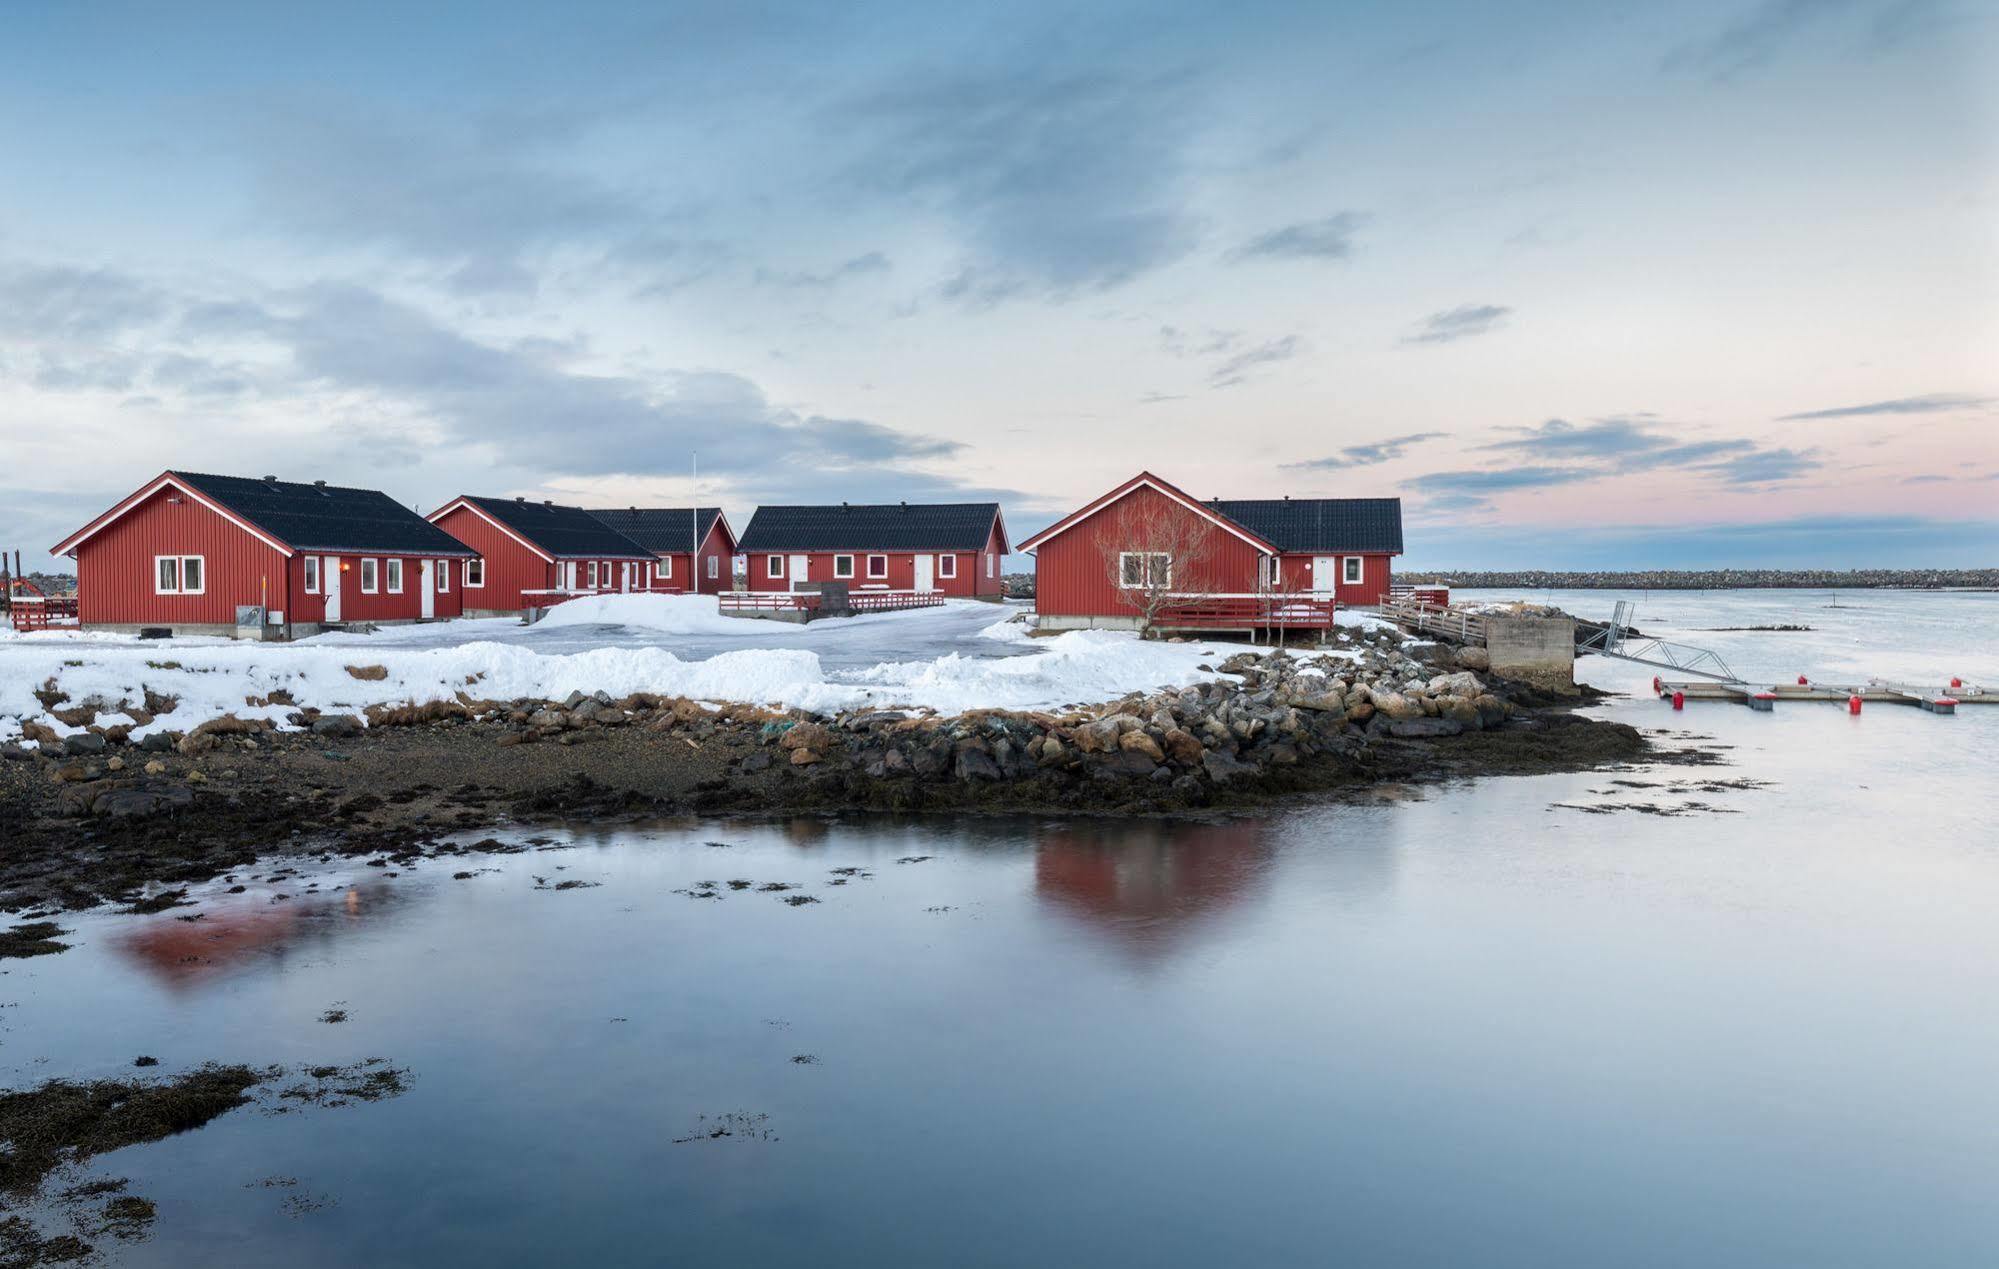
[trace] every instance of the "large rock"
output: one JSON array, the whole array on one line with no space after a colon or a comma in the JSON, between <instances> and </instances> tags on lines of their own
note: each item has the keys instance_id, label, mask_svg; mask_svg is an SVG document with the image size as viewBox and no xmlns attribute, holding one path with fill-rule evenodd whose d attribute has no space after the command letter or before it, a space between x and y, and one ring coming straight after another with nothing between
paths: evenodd
<instances>
[{"instance_id":1,"label":"large rock","mask_svg":"<svg viewBox=\"0 0 1999 1269\"><path fill-rule=\"evenodd\" d=\"M831 735L827 728L820 724L807 722L798 724L784 732L778 742L780 748L796 752L804 750L824 752L831 743Z\"/></svg>"},{"instance_id":2,"label":"large rock","mask_svg":"<svg viewBox=\"0 0 1999 1269\"><path fill-rule=\"evenodd\" d=\"M1132 730L1124 733L1119 739L1118 744L1121 751L1141 753L1153 763L1164 761L1166 756L1160 745L1148 734L1141 730Z\"/></svg>"},{"instance_id":3,"label":"large rock","mask_svg":"<svg viewBox=\"0 0 1999 1269\"><path fill-rule=\"evenodd\" d=\"M1455 735L1463 730L1462 724L1443 718L1425 718L1393 720L1388 725L1389 734L1402 738L1426 738Z\"/></svg>"},{"instance_id":4,"label":"large rock","mask_svg":"<svg viewBox=\"0 0 1999 1269\"><path fill-rule=\"evenodd\" d=\"M966 747L956 753L956 774L960 780L998 780L1001 776L1001 769L993 757L976 748Z\"/></svg>"},{"instance_id":5,"label":"large rock","mask_svg":"<svg viewBox=\"0 0 1999 1269\"><path fill-rule=\"evenodd\" d=\"M1476 646L1466 646L1456 649L1453 659L1457 665L1467 670L1480 671L1490 670L1490 654L1485 648Z\"/></svg>"},{"instance_id":6,"label":"large rock","mask_svg":"<svg viewBox=\"0 0 1999 1269\"><path fill-rule=\"evenodd\" d=\"M351 715L327 715L314 720L310 729L313 735L331 738L347 738L359 735L363 729L362 721Z\"/></svg>"},{"instance_id":7,"label":"large rock","mask_svg":"<svg viewBox=\"0 0 1999 1269\"><path fill-rule=\"evenodd\" d=\"M1076 747L1084 754L1112 752L1117 746L1122 730L1119 720L1121 716L1112 716L1076 727L1073 734Z\"/></svg>"},{"instance_id":8,"label":"large rock","mask_svg":"<svg viewBox=\"0 0 1999 1269\"><path fill-rule=\"evenodd\" d=\"M1462 670L1458 672L1434 676L1428 681L1427 688L1432 695L1453 696L1472 698L1484 691L1484 686L1474 674Z\"/></svg>"},{"instance_id":9,"label":"large rock","mask_svg":"<svg viewBox=\"0 0 1999 1269\"><path fill-rule=\"evenodd\" d=\"M1213 749L1206 752L1202 760L1202 766L1209 778L1217 783L1228 783L1241 777L1257 775L1260 771L1255 765L1242 762L1227 752L1219 749Z\"/></svg>"},{"instance_id":10,"label":"large rock","mask_svg":"<svg viewBox=\"0 0 1999 1269\"><path fill-rule=\"evenodd\" d=\"M65 753L75 756L88 756L101 754L107 749L107 740L101 735L86 732L68 736L63 739L62 746Z\"/></svg>"},{"instance_id":11,"label":"large rock","mask_svg":"<svg viewBox=\"0 0 1999 1269\"><path fill-rule=\"evenodd\" d=\"M1374 711L1392 721L1419 719L1424 716L1424 710L1418 700L1393 691L1375 690L1370 693Z\"/></svg>"},{"instance_id":12,"label":"large rock","mask_svg":"<svg viewBox=\"0 0 1999 1269\"><path fill-rule=\"evenodd\" d=\"M1177 763L1190 766L1201 763L1206 747L1192 734L1180 728L1174 728L1165 732L1162 738L1162 747L1167 757Z\"/></svg>"}]
</instances>

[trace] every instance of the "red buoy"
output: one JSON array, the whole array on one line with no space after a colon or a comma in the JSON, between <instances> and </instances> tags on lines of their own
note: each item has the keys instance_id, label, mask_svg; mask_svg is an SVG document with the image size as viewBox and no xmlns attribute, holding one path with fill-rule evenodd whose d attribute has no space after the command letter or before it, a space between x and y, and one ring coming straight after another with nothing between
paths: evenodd
<instances>
[{"instance_id":1,"label":"red buoy","mask_svg":"<svg viewBox=\"0 0 1999 1269\"><path fill-rule=\"evenodd\" d=\"M1684 709L1685 699L1684 691L1675 691L1672 695L1672 707L1675 711Z\"/></svg>"},{"instance_id":2,"label":"red buoy","mask_svg":"<svg viewBox=\"0 0 1999 1269\"><path fill-rule=\"evenodd\" d=\"M1955 690L1963 686L1961 678L1953 676L1950 681L1949 686Z\"/></svg>"},{"instance_id":3,"label":"red buoy","mask_svg":"<svg viewBox=\"0 0 1999 1269\"><path fill-rule=\"evenodd\" d=\"M1848 705L1849 713L1856 716L1860 714L1862 710L1863 700L1859 694L1854 694L1849 697Z\"/></svg>"},{"instance_id":4,"label":"red buoy","mask_svg":"<svg viewBox=\"0 0 1999 1269\"><path fill-rule=\"evenodd\" d=\"M1807 686L1809 682L1807 675L1799 674L1797 681L1798 685L1803 686Z\"/></svg>"},{"instance_id":5,"label":"red buoy","mask_svg":"<svg viewBox=\"0 0 1999 1269\"><path fill-rule=\"evenodd\" d=\"M1660 677L1655 675L1652 681L1652 686L1656 696L1662 693L1662 681Z\"/></svg>"}]
</instances>

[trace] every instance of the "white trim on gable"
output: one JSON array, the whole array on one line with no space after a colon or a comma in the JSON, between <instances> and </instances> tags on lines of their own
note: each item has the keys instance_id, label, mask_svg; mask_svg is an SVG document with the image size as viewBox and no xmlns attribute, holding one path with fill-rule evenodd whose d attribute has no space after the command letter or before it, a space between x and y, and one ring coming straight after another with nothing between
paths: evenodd
<instances>
[{"instance_id":1,"label":"white trim on gable","mask_svg":"<svg viewBox=\"0 0 1999 1269\"><path fill-rule=\"evenodd\" d=\"M159 491L170 486L195 500L208 509L288 558L295 554L294 549L250 524L171 472L166 472L139 492L132 495L80 531L50 549L50 555L69 555L84 542L120 519Z\"/></svg>"},{"instance_id":2,"label":"white trim on gable","mask_svg":"<svg viewBox=\"0 0 1999 1269\"><path fill-rule=\"evenodd\" d=\"M555 558L502 523L464 496L460 496L424 518L436 525L442 517L459 508L469 511L547 563L555 563Z\"/></svg>"},{"instance_id":3,"label":"white trim on gable","mask_svg":"<svg viewBox=\"0 0 1999 1269\"><path fill-rule=\"evenodd\" d=\"M1143 488L1150 488L1164 497L1194 511L1220 528L1267 555L1280 553L1272 544L1259 540L1210 508L1168 487L1149 473L1144 473L1013 547L1016 553L1032 553L1047 542Z\"/></svg>"}]
</instances>

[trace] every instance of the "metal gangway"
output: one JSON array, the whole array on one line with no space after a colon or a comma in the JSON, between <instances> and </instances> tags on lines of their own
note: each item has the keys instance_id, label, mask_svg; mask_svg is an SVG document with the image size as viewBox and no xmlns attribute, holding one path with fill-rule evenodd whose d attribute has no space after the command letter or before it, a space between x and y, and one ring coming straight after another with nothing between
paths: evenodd
<instances>
[{"instance_id":1,"label":"metal gangway","mask_svg":"<svg viewBox=\"0 0 1999 1269\"><path fill-rule=\"evenodd\" d=\"M1615 603L1613 618L1609 623L1585 634L1579 631L1575 651L1608 656L1680 672L1695 674L1731 683L1740 682L1739 678L1715 652L1634 633L1631 626L1633 602L1626 600Z\"/></svg>"}]
</instances>

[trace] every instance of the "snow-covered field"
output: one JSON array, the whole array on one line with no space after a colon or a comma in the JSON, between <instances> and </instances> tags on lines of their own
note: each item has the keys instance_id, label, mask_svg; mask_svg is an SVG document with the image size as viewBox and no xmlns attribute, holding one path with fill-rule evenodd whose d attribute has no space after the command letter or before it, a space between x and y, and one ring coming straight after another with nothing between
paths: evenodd
<instances>
[{"instance_id":1,"label":"snow-covered field","mask_svg":"<svg viewBox=\"0 0 1999 1269\"><path fill-rule=\"evenodd\" d=\"M573 691L638 692L829 711L873 704L924 707L951 714L975 708L1037 709L1112 699L1130 691L1182 685L1211 677L1197 668L1229 654L1226 645L1151 643L1123 633L1082 631L1037 640L1004 609L972 601L949 602L944 607L795 626L719 616L713 598L627 595L573 600L529 628L509 619L457 621L324 636L288 644L242 643L213 638L147 641L125 636L69 632L0 635L0 741L18 738L24 721L36 720L62 736L81 729L52 718L34 692L49 683L69 698L58 709L99 702L101 726L131 720L108 712L122 702L139 706L148 691L178 704L131 734L182 730L227 713L279 723L300 707L354 714L370 706L453 699L563 698ZM357 679L348 667L382 667L381 679ZM294 704L248 705L281 690Z\"/></svg>"}]
</instances>

